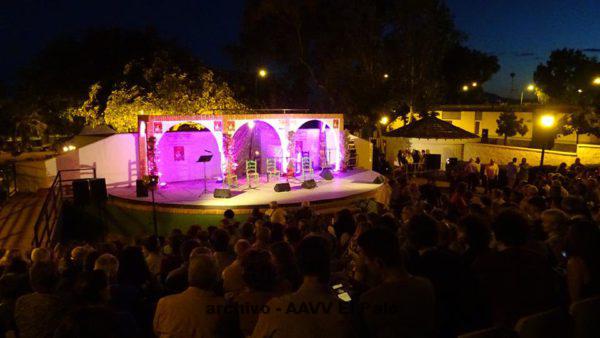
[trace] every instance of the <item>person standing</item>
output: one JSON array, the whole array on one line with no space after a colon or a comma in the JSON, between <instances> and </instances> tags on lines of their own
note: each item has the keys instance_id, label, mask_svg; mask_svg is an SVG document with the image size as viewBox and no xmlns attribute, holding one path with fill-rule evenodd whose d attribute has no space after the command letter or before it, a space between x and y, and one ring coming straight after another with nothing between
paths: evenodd
<instances>
[{"instance_id":1,"label":"person standing","mask_svg":"<svg viewBox=\"0 0 600 338\"><path fill-rule=\"evenodd\" d=\"M527 181L528 183L529 177L529 172L530 166L527 162L526 158L522 158L521 162L519 165L519 170L517 176L518 182L516 183L520 183L523 181Z\"/></svg>"},{"instance_id":2,"label":"person standing","mask_svg":"<svg viewBox=\"0 0 600 338\"><path fill-rule=\"evenodd\" d=\"M490 159L490 163L485 167L486 185L485 190L486 193L490 191L497 186L498 175L499 173L499 168L498 166L493 159Z\"/></svg>"},{"instance_id":3,"label":"person standing","mask_svg":"<svg viewBox=\"0 0 600 338\"><path fill-rule=\"evenodd\" d=\"M511 188L513 188L514 187L517 176L518 168L517 163L517 159L518 158L514 157L511 162L508 163L506 167L507 186Z\"/></svg>"}]
</instances>

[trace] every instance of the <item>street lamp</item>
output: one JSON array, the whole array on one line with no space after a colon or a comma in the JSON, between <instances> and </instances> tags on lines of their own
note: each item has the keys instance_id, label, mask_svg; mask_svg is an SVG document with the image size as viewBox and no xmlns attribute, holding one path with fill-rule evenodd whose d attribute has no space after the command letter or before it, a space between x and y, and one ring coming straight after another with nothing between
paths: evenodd
<instances>
[{"instance_id":1,"label":"street lamp","mask_svg":"<svg viewBox=\"0 0 600 338\"><path fill-rule=\"evenodd\" d=\"M259 78L261 79L265 79L268 75L266 68L259 68L257 72L257 75L255 79L255 96L258 100L258 84Z\"/></svg>"},{"instance_id":2,"label":"street lamp","mask_svg":"<svg viewBox=\"0 0 600 338\"><path fill-rule=\"evenodd\" d=\"M478 85L478 83L476 82L472 82L471 85L473 87L477 87Z\"/></svg>"},{"instance_id":3,"label":"street lamp","mask_svg":"<svg viewBox=\"0 0 600 338\"><path fill-rule=\"evenodd\" d=\"M525 89L529 92L533 92L535 89L535 85L533 84L529 84ZM520 103L521 105L523 104L524 94L524 90L521 91Z\"/></svg>"},{"instance_id":4,"label":"street lamp","mask_svg":"<svg viewBox=\"0 0 600 338\"><path fill-rule=\"evenodd\" d=\"M389 118L386 116L382 116L379 122L382 125L387 125L389 121Z\"/></svg>"},{"instance_id":5,"label":"street lamp","mask_svg":"<svg viewBox=\"0 0 600 338\"><path fill-rule=\"evenodd\" d=\"M385 73L384 75L383 73L383 78L386 79L390 78L389 77L389 74Z\"/></svg>"},{"instance_id":6,"label":"street lamp","mask_svg":"<svg viewBox=\"0 0 600 338\"><path fill-rule=\"evenodd\" d=\"M548 136L549 136L551 132L550 129L554 127L556 122L555 117L554 115L550 114L546 114L541 116L539 120L539 125L540 123L541 127L545 129ZM542 142L542 149L540 163L540 169L543 165L544 157L545 153L545 149L549 138L545 137L543 141Z\"/></svg>"},{"instance_id":7,"label":"street lamp","mask_svg":"<svg viewBox=\"0 0 600 338\"><path fill-rule=\"evenodd\" d=\"M463 85L462 87L462 91L465 92L467 92L469 90L469 86L467 85Z\"/></svg>"},{"instance_id":8,"label":"street lamp","mask_svg":"<svg viewBox=\"0 0 600 338\"><path fill-rule=\"evenodd\" d=\"M258 76L262 78L263 78L267 77L268 73L266 69L264 68L260 68L258 71Z\"/></svg>"},{"instance_id":9,"label":"street lamp","mask_svg":"<svg viewBox=\"0 0 600 338\"><path fill-rule=\"evenodd\" d=\"M596 86L600 86L600 76L596 76L592 81L592 85Z\"/></svg>"}]
</instances>

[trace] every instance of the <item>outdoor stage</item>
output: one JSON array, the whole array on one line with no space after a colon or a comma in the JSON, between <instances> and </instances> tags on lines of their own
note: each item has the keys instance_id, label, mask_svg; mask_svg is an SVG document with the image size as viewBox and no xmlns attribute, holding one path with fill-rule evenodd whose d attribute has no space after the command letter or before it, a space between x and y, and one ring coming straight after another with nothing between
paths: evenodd
<instances>
[{"instance_id":1,"label":"outdoor stage","mask_svg":"<svg viewBox=\"0 0 600 338\"><path fill-rule=\"evenodd\" d=\"M170 183L160 187L155 193L155 198L157 210L163 213L206 214L221 215L226 209L232 209L238 214L248 214L256 207L265 210L271 201L277 201L283 208L296 208L304 201L310 201L314 208L322 211L347 207L351 207L361 200L375 196L382 185L372 181L380 175L374 171L354 170L344 173L336 173L333 180L328 181L315 174L317 187L313 189L303 189L299 180L290 180L291 191L285 192L274 192L275 181L266 182L266 177L261 176L259 186L249 190L245 180L240 180L240 187L232 190L232 198L217 198L213 197L214 188L221 188L223 184L209 181L207 185L209 192L202 195L204 184L202 180L187 181ZM148 210L152 208L151 197L136 197L136 187L121 187L109 189L109 194L113 203L126 208ZM279 182L284 183L283 177Z\"/></svg>"}]
</instances>

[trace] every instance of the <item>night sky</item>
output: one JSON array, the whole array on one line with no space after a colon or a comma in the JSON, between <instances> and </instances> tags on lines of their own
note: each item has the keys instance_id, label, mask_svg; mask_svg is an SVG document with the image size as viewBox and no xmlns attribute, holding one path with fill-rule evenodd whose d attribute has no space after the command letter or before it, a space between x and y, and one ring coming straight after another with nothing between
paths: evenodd
<instances>
[{"instance_id":1,"label":"night sky","mask_svg":"<svg viewBox=\"0 0 600 338\"><path fill-rule=\"evenodd\" d=\"M91 27L114 27L141 28L152 26L165 36L176 38L181 44L190 48L208 64L220 68L227 68L230 63L223 51L223 47L236 41L244 0L162 0L0 0L0 43L2 50L0 57L0 80L10 83L14 78L17 68L26 64L46 43L63 34L72 34ZM546 60L551 49L566 47L584 49L589 55L600 56L600 0L479 0L447 0L458 28L468 35L467 46L498 55L502 69L485 86L487 91L506 96L510 90L510 72L516 72L515 85L517 93L531 78L536 65Z\"/></svg>"}]
</instances>

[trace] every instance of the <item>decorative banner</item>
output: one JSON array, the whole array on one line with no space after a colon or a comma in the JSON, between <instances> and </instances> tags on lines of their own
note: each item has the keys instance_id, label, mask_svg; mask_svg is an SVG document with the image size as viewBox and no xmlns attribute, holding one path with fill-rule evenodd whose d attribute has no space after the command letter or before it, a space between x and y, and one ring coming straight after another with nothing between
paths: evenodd
<instances>
[{"instance_id":1,"label":"decorative banner","mask_svg":"<svg viewBox=\"0 0 600 338\"><path fill-rule=\"evenodd\" d=\"M185 157L184 146L174 146L174 161L185 161Z\"/></svg>"},{"instance_id":2,"label":"decorative banner","mask_svg":"<svg viewBox=\"0 0 600 338\"><path fill-rule=\"evenodd\" d=\"M221 132L222 130L222 121L214 121L214 131L217 132Z\"/></svg>"},{"instance_id":3,"label":"decorative banner","mask_svg":"<svg viewBox=\"0 0 600 338\"><path fill-rule=\"evenodd\" d=\"M231 120L228 120L226 124L226 130L229 132L233 132L235 129L235 121Z\"/></svg>"},{"instance_id":4,"label":"decorative banner","mask_svg":"<svg viewBox=\"0 0 600 338\"><path fill-rule=\"evenodd\" d=\"M338 129L339 127L339 119L334 119L333 122L333 127L334 129Z\"/></svg>"},{"instance_id":5,"label":"decorative banner","mask_svg":"<svg viewBox=\"0 0 600 338\"><path fill-rule=\"evenodd\" d=\"M162 133L163 128L161 127L163 127L162 122L154 122L154 133L158 134Z\"/></svg>"}]
</instances>

